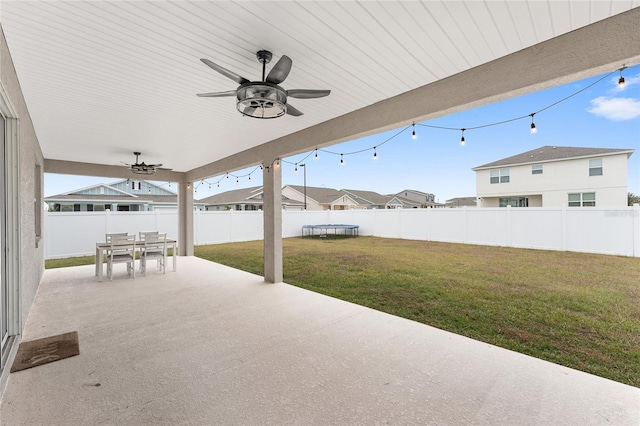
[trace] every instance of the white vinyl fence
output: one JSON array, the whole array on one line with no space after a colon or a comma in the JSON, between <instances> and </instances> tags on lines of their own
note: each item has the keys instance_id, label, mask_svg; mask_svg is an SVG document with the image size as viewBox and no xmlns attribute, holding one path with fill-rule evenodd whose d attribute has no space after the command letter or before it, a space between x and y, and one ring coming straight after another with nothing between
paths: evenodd
<instances>
[{"instance_id":1,"label":"white vinyl fence","mask_svg":"<svg viewBox=\"0 0 640 426\"><path fill-rule=\"evenodd\" d=\"M496 246L596 253L640 257L640 206L609 208L588 207L577 208L510 208L415 209L326 211L283 211L283 238L301 236L303 224L341 224L360 225L358 235ZM107 232L134 232L158 230L167 233L169 238L178 239L177 211L157 212L63 212L45 213L45 255L47 259L95 254L95 242L103 241ZM227 211L223 212L194 212L194 244L198 245L257 240L263 239L263 220L261 211Z\"/></svg>"}]
</instances>

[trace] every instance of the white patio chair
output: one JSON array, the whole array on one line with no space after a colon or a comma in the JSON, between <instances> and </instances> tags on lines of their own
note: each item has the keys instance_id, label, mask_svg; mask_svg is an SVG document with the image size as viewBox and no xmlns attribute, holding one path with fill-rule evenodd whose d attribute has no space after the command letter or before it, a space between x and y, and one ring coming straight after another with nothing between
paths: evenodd
<instances>
[{"instance_id":1,"label":"white patio chair","mask_svg":"<svg viewBox=\"0 0 640 426\"><path fill-rule=\"evenodd\" d=\"M139 233L139 241L144 242L148 234L150 236L154 235L158 235L159 233L159 231L142 231L140 232Z\"/></svg>"},{"instance_id":2,"label":"white patio chair","mask_svg":"<svg viewBox=\"0 0 640 426\"><path fill-rule=\"evenodd\" d=\"M129 234L126 232L112 232L110 233L106 233L105 236L105 241L106 243L110 243L111 241L111 237L115 235L116 236L125 236Z\"/></svg>"},{"instance_id":3,"label":"white patio chair","mask_svg":"<svg viewBox=\"0 0 640 426\"><path fill-rule=\"evenodd\" d=\"M107 275L111 281L113 278L113 265L116 263L127 263L127 273L135 279L135 243L136 239L135 235L111 235L110 237L110 247L107 252Z\"/></svg>"},{"instance_id":4,"label":"white patio chair","mask_svg":"<svg viewBox=\"0 0 640 426\"><path fill-rule=\"evenodd\" d=\"M167 248L166 245L166 233L148 233L145 237L143 245L141 245L140 262L140 267L142 275L146 275L147 263L148 260L157 260L157 264L162 273L166 273Z\"/></svg>"}]
</instances>

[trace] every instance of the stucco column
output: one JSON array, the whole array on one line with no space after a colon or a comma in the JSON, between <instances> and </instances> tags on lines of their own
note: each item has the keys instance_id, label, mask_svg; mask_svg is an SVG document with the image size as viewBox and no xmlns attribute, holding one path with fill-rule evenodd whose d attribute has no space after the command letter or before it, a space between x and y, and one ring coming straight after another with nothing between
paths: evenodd
<instances>
[{"instance_id":1,"label":"stucco column","mask_svg":"<svg viewBox=\"0 0 640 426\"><path fill-rule=\"evenodd\" d=\"M194 252L193 219L194 215L193 198L193 184L190 182L180 182L178 186L178 244L179 250L178 254L181 256L193 256Z\"/></svg>"},{"instance_id":2,"label":"stucco column","mask_svg":"<svg viewBox=\"0 0 640 426\"><path fill-rule=\"evenodd\" d=\"M274 283L282 282L283 278L282 265L283 258L282 255L282 182L280 161L276 160L271 167L264 167L263 172L263 211L264 245L264 276L265 282ZM270 162L265 161L265 164L270 164Z\"/></svg>"}]
</instances>

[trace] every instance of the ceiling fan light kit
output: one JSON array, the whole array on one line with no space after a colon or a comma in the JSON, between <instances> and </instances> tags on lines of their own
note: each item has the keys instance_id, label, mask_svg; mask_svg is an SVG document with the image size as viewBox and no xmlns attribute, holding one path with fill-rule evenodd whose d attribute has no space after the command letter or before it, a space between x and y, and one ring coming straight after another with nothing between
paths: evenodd
<instances>
[{"instance_id":1,"label":"ceiling fan light kit","mask_svg":"<svg viewBox=\"0 0 640 426\"><path fill-rule=\"evenodd\" d=\"M242 84L237 90L237 109L244 115L256 118L268 119L269 118L277 118L287 113L287 95L285 91L277 85L266 82L260 83L250 83Z\"/></svg>"},{"instance_id":2,"label":"ceiling fan light kit","mask_svg":"<svg viewBox=\"0 0 640 426\"><path fill-rule=\"evenodd\" d=\"M211 68L240 85L236 90L198 94L199 97L218 97L237 96L236 109L245 116L263 119L277 118L286 114L294 116L300 116L304 114L286 102L289 97L307 99L323 97L330 94L330 90L316 90L300 89L284 90L279 84L285 80L291 70L292 60L284 54L266 76L266 64L272 60L272 53L264 50L256 52L256 57L262 65L262 81L251 81L207 59L200 60Z\"/></svg>"},{"instance_id":3,"label":"ceiling fan light kit","mask_svg":"<svg viewBox=\"0 0 640 426\"><path fill-rule=\"evenodd\" d=\"M136 160L134 164L129 165L132 173L142 175L154 175L157 169L163 165L161 164L146 164L143 162L139 163L139 156L142 154L139 152L132 153L136 156Z\"/></svg>"}]
</instances>

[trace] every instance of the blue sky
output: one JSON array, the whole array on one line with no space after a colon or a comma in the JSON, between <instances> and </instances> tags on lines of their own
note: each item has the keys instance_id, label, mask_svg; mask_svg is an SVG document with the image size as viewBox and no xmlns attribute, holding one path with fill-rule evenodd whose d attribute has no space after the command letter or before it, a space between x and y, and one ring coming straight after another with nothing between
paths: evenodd
<instances>
[{"instance_id":1,"label":"blue sky","mask_svg":"<svg viewBox=\"0 0 640 426\"><path fill-rule=\"evenodd\" d=\"M460 144L461 132L429 128L420 125L447 127L458 129L476 127L529 115L581 90L602 78L602 75L421 123L416 124L417 139L412 140L410 127L392 139L402 128L333 146L319 151L317 161L312 154L303 162L304 154L284 159L282 171L283 184L303 185L302 167L296 174L294 163L307 163L307 186L368 190L388 194L410 189L433 193L440 202L454 197L475 196L475 174L471 168L546 145L563 146L636 149L628 163L628 191L640 195L640 66L628 67L623 73L626 83L622 89L618 85L618 72L576 95L534 116L538 134L530 134L531 118L475 130L465 130L465 147ZM204 184L197 182L194 198L199 199L233 189L262 185L262 176L259 169L251 173L251 182L245 177L222 179L218 188L216 182L223 177L219 176L207 179ZM117 179L45 174L45 197L96 184L113 182ZM248 175L254 168L232 172L238 176ZM333 155L322 150L343 154L344 166L340 166L340 155ZM373 160L373 149L376 145L377 159ZM361 150L367 151L352 155L347 153Z\"/></svg>"}]
</instances>

